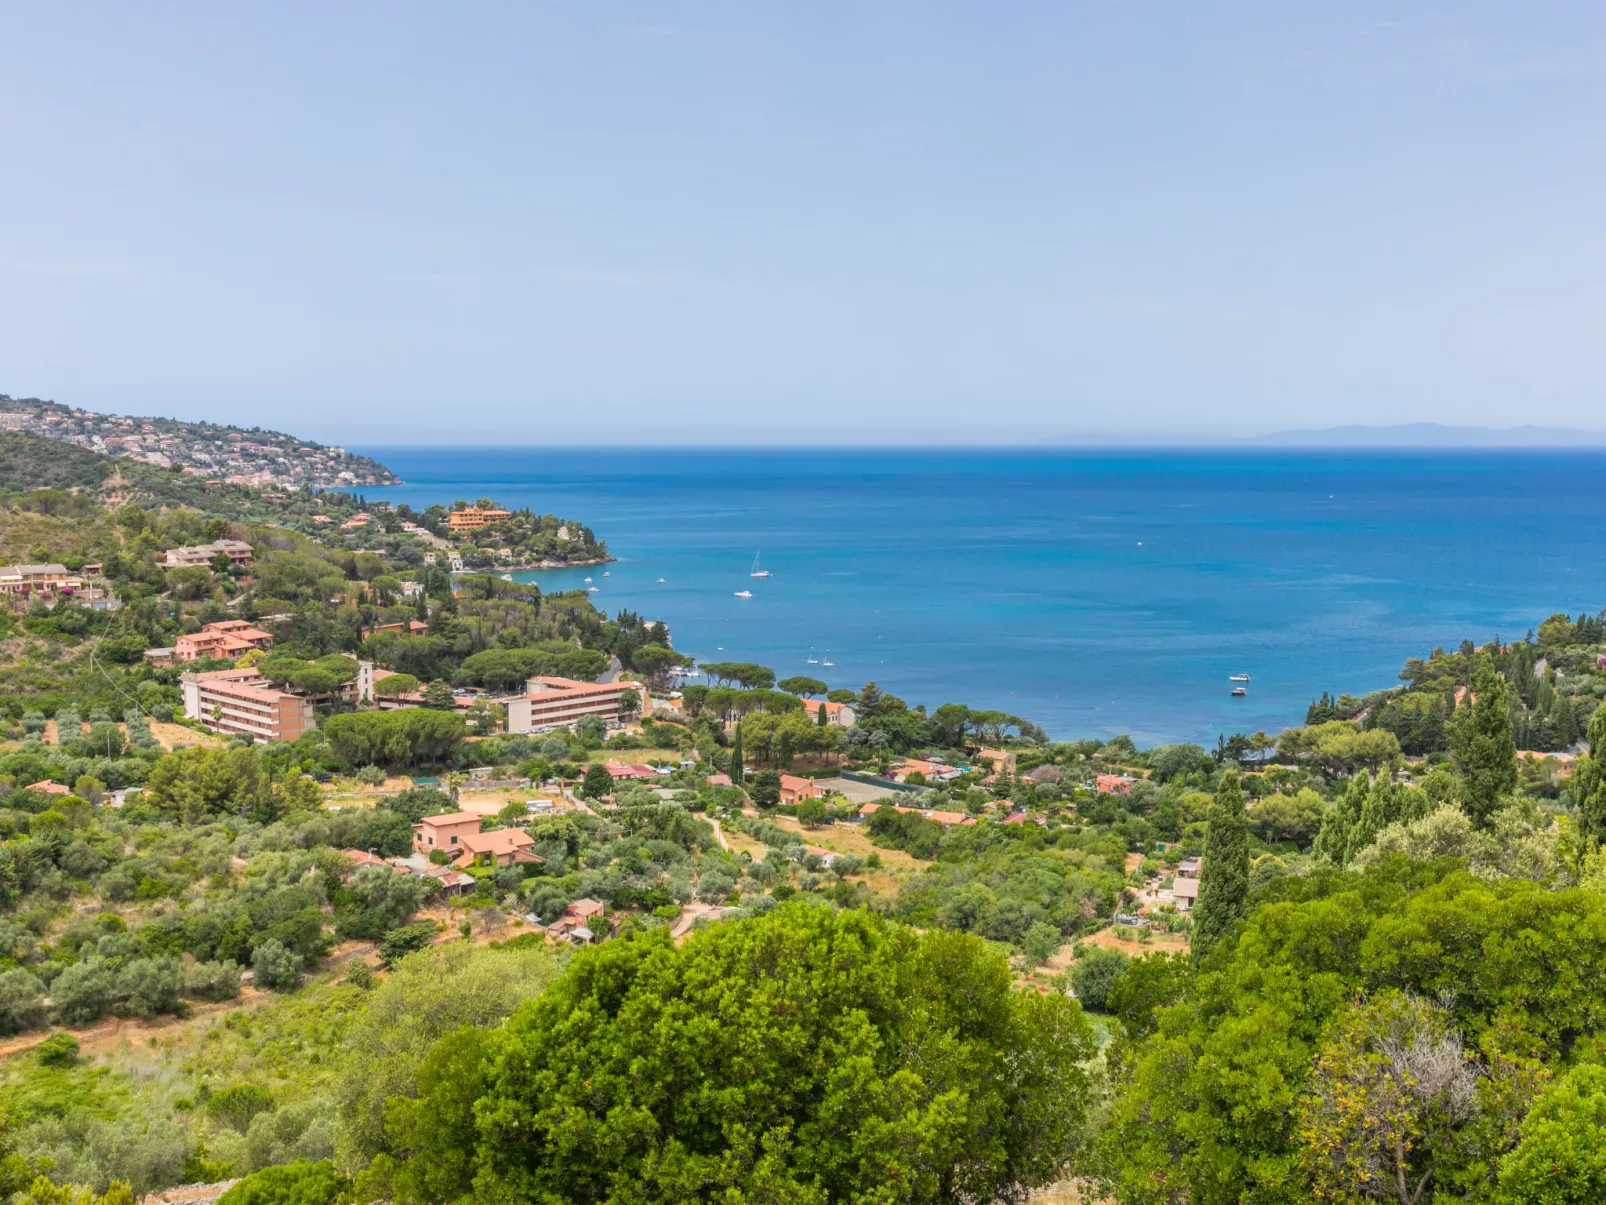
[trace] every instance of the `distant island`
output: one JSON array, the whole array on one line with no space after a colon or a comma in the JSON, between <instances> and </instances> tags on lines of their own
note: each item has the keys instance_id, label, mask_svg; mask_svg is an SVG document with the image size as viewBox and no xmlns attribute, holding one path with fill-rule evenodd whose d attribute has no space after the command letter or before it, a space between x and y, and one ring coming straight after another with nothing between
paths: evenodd
<instances>
[{"instance_id":1,"label":"distant island","mask_svg":"<svg viewBox=\"0 0 1606 1205\"><path fill-rule=\"evenodd\" d=\"M14 398L0 393L0 431L24 432L68 443L96 452L230 484L255 486L280 485L344 488L402 484L399 477L373 459L280 432L212 423L103 414L35 398Z\"/></svg>"},{"instance_id":2,"label":"distant island","mask_svg":"<svg viewBox=\"0 0 1606 1205\"><path fill-rule=\"evenodd\" d=\"M1293 430L1252 437L1243 442L1257 445L1285 447L1377 447L1423 448L1428 447L1463 448L1470 447L1515 448L1606 446L1606 432L1530 426L1495 428L1449 425L1427 422L1382 426L1350 425L1327 428Z\"/></svg>"}]
</instances>

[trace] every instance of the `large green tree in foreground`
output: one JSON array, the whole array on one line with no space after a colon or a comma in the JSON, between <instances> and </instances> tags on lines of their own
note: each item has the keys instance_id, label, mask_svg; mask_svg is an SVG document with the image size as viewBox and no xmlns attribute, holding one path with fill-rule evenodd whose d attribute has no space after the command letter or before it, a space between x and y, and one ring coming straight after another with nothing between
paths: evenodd
<instances>
[{"instance_id":1,"label":"large green tree in foreground","mask_svg":"<svg viewBox=\"0 0 1606 1205\"><path fill-rule=\"evenodd\" d=\"M975 1202L1023 1200L1026 1188L1053 1180L1080 1138L1090 1089L1083 1064L1093 1051L1090 1029L1073 1000L1013 990L1006 960L976 938L942 931L920 934L867 913L795 904L760 919L708 929L678 950L660 930L581 952L565 976L497 1031L462 1030L437 1045L421 1071L417 1101L393 1101L390 1132L403 1157L392 1182L397 1201L606 1202Z\"/></svg>"}]
</instances>

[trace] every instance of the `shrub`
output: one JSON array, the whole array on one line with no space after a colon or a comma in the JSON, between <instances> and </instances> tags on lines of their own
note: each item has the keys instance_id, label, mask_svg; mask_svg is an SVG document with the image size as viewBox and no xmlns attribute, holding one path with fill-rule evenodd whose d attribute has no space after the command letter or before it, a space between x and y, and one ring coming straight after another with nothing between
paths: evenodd
<instances>
[{"instance_id":1,"label":"shrub","mask_svg":"<svg viewBox=\"0 0 1606 1205\"><path fill-rule=\"evenodd\" d=\"M387 776L384 771L377 766L369 765L360 768L355 775L356 781L362 785L371 786L381 786L385 783Z\"/></svg>"},{"instance_id":2,"label":"shrub","mask_svg":"<svg viewBox=\"0 0 1606 1205\"><path fill-rule=\"evenodd\" d=\"M421 922L392 930L377 946L383 965L388 969L407 956L430 945L437 930L432 922Z\"/></svg>"},{"instance_id":3,"label":"shrub","mask_svg":"<svg viewBox=\"0 0 1606 1205\"><path fill-rule=\"evenodd\" d=\"M207 1103L206 1110L209 1117L221 1124L243 1134L248 1128L252 1119L260 1113L272 1110L275 1106L274 1099L267 1089L255 1084L245 1083L231 1086L214 1094Z\"/></svg>"},{"instance_id":4,"label":"shrub","mask_svg":"<svg viewBox=\"0 0 1606 1205\"><path fill-rule=\"evenodd\" d=\"M57 1015L63 1021L70 1024L85 1024L99 1019L107 1014L115 998L116 985L114 973L110 965L97 956L67 967L52 983L51 994Z\"/></svg>"},{"instance_id":5,"label":"shrub","mask_svg":"<svg viewBox=\"0 0 1606 1205\"><path fill-rule=\"evenodd\" d=\"M143 958L129 961L117 976L117 993L128 1013L146 1019L162 1014L176 1011L184 982L182 969L176 958L166 956L159 958Z\"/></svg>"},{"instance_id":6,"label":"shrub","mask_svg":"<svg viewBox=\"0 0 1606 1205\"><path fill-rule=\"evenodd\" d=\"M0 1035L9 1035L40 1024L46 1015L43 1003L45 988L33 974L23 968L0 972Z\"/></svg>"},{"instance_id":7,"label":"shrub","mask_svg":"<svg viewBox=\"0 0 1606 1205\"><path fill-rule=\"evenodd\" d=\"M77 1063L80 1047L78 1042L70 1033L58 1032L49 1036L35 1048L35 1057L39 1064L46 1067L59 1068L71 1067Z\"/></svg>"},{"instance_id":8,"label":"shrub","mask_svg":"<svg viewBox=\"0 0 1606 1205\"><path fill-rule=\"evenodd\" d=\"M233 961L226 960L215 962L197 962L185 972L183 993L187 996L199 1000L217 1001L237 998L240 994L241 968Z\"/></svg>"},{"instance_id":9,"label":"shrub","mask_svg":"<svg viewBox=\"0 0 1606 1205\"><path fill-rule=\"evenodd\" d=\"M218 1205L335 1205L348 1183L338 1175L328 1159L314 1163L299 1161L285 1165L264 1168L243 1178L219 1198Z\"/></svg>"},{"instance_id":10,"label":"shrub","mask_svg":"<svg viewBox=\"0 0 1606 1205\"><path fill-rule=\"evenodd\" d=\"M282 991L294 990L299 984L302 966L302 958L289 949L277 938L269 938L256 947L252 958L254 984L258 987Z\"/></svg>"}]
</instances>

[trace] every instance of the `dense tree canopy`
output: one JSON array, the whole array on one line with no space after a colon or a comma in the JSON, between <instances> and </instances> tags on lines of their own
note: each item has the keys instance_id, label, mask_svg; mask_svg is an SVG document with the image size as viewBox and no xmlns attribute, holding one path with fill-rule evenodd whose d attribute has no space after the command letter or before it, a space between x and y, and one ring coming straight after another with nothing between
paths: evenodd
<instances>
[{"instance_id":1,"label":"dense tree canopy","mask_svg":"<svg viewBox=\"0 0 1606 1205\"><path fill-rule=\"evenodd\" d=\"M677 950L661 932L581 952L568 972L499 1031L467 1030L445 1040L425 1061L418 1102L395 1107L394 1139L408 1157L396 1173L397 1197L410 1200L539 1202L838 1201L922 1202L1017 1199L1024 1187L1052 1180L1078 1138L1090 1088L1082 1064L1092 1051L1090 1030L1071 1000L1012 991L1006 962L973 938L939 932L920 936L864 913L791 905L759 920L711 929Z\"/></svg>"}]
</instances>

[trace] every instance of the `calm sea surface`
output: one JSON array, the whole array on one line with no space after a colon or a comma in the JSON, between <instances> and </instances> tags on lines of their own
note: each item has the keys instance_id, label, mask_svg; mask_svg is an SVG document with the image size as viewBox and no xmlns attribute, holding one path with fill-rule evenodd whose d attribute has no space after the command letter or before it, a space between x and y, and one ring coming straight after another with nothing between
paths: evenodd
<instances>
[{"instance_id":1,"label":"calm sea surface","mask_svg":"<svg viewBox=\"0 0 1606 1205\"><path fill-rule=\"evenodd\" d=\"M364 494L420 504L482 497L586 522L619 560L603 568L519 574L550 592L596 584L595 604L668 621L677 647L704 660L745 659L852 688L872 679L912 703L962 702L1030 717L1057 739L1130 733L1140 742L1215 741L1217 733L1296 725L1314 694L1391 686L1403 658L1468 637L1521 634L1551 613L1606 608L1606 454L1599 452L1271 452L587 449L369 447L409 484ZM1251 674L1247 698L1230 698L1229 674ZM755 554L773 577L750 579Z\"/></svg>"}]
</instances>

